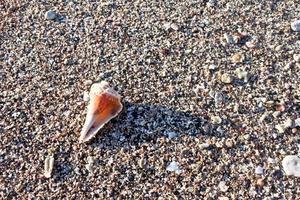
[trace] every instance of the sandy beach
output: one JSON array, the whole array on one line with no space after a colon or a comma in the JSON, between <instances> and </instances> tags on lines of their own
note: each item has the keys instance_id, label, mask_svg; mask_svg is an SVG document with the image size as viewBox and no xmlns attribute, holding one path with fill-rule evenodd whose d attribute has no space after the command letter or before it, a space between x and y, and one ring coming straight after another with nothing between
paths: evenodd
<instances>
[{"instance_id":1,"label":"sandy beach","mask_svg":"<svg viewBox=\"0 0 300 200\"><path fill-rule=\"evenodd\" d=\"M299 0L269 1L208 0L198 1L189 0L151 1L30 1L4 1L0 5L0 199L171 199L205 199L220 200L243 199L284 199L295 200L300 199L300 5ZM85 121L91 84L106 80L121 96L123 109L119 115L106 124L92 139L84 143L79 142L80 132Z\"/></svg>"}]
</instances>

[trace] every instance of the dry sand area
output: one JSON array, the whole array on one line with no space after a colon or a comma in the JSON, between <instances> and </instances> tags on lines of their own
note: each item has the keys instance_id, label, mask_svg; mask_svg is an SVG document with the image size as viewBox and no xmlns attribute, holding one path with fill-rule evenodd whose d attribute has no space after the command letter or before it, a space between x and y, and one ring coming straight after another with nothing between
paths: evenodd
<instances>
[{"instance_id":1,"label":"dry sand area","mask_svg":"<svg viewBox=\"0 0 300 200\"><path fill-rule=\"evenodd\" d=\"M241 199L300 199L300 194L300 0L255 1L241 0L220 0L114 1L58 1L1 0L0 5L0 168L0 199L202 199L222 200ZM89 98L88 93L92 84L105 80L122 96L123 111L103 127L94 138L85 143L79 143L79 135L84 123Z\"/></svg>"}]
</instances>

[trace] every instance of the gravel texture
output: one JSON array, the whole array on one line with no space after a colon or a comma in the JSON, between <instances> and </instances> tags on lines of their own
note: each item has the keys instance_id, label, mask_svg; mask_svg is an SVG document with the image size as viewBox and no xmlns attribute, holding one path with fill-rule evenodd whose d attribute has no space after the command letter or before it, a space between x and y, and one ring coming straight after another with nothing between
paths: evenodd
<instances>
[{"instance_id":1,"label":"gravel texture","mask_svg":"<svg viewBox=\"0 0 300 200\"><path fill-rule=\"evenodd\" d=\"M299 24L300 0L270 1L187 1L109 1L100 3L93 1L5 1L0 2L0 90L0 199L213 199L297 199L300 195L300 177L285 174L281 161L288 155L299 155L300 131L300 65L299 61L300 45ZM84 122L90 84L101 80L108 81L123 97L124 108L121 114L109 123L88 143L79 145L79 134ZM51 171L46 173L50 178L44 176L44 167Z\"/></svg>"}]
</instances>

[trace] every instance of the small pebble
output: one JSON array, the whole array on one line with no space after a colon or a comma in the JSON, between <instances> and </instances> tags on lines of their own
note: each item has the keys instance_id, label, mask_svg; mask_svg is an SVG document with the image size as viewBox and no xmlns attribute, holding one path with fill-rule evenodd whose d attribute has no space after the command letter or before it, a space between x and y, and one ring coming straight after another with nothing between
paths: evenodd
<instances>
[{"instance_id":1,"label":"small pebble","mask_svg":"<svg viewBox=\"0 0 300 200\"><path fill-rule=\"evenodd\" d=\"M263 174L264 170L264 168L260 166L257 166L255 170L255 173L261 175Z\"/></svg>"},{"instance_id":2,"label":"small pebble","mask_svg":"<svg viewBox=\"0 0 300 200\"><path fill-rule=\"evenodd\" d=\"M54 20L57 16L56 12L52 10L50 10L45 13L45 18L48 20Z\"/></svg>"},{"instance_id":3,"label":"small pebble","mask_svg":"<svg viewBox=\"0 0 300 200\"><path fill-rule=\"evenodd\" d=\"M176 31L180 29L179 28L177 24L173 23L171 23L170 27L174 30Z\"/></svg>"},{"instance_id":4,"label":"small pebble","mask_svg":"<svg viewBox=\"0 0 300 200\"><path fill-rule=\"evenodd\" d=\"M208 69L213 70L214 70L218 67L216 66L218 65L212 64L208 66Z\"/></svg>"},{"instance_id":5,"label":"small pebble","mask_svg":"<svg viewBox=\"0 0 300 200\"><path fill-rule=\"evenodd\" d=\"M276 130L277 128L278 133L284 133L285 132L285 128L284 125L280 124L276 125L275 126Z\"/></svg>"},{"instance_id":6,"label":"small pebble","mask_svg":"<svg viewBox=\"0 0 300 200\"><path fill-rule=\"evenodd\" d=\"M276 111L284 112L285 110L285 105L282 103L278 103L280 104L276 104L275 107Z\"/></svg>"},{"instance_id":7,"label":"small pebble","mask_svg":"<svg viewBox=\"0 0 300 200\"><path fill-rule=\"evenodd\" d=\"M231 61L234 63L242 63L245 59L245 57L243 53L237 53L235 54L231 57Z\"/></svg>"},{"instance_id":8,"label":"small pebble","mask_svg":"<svg viewBox=\"0 0 300 200\"><path fill-rule=\"evenodd\" d=\"M293 31L300 32L300 20L296 20L291 23L291 28Z\"/></svg>"},{"instance_id":9,"label":"small pebble","mask_svg":"<svg viewBox=\"0 0 300 200\"><path fill-rule=\"evenodd\" d=\"M231 139L228 139L225 141L225 145L230 148L233 146L233 141Z\"/></svg>"},{"instance_id":10,"label":"small pebble","mask_svg":"<svg viewBox=\"0 0 300 200\"><path fill-rule=\"evenodd\" d=\"M234 42L234 38L230 35L227 33L225 33L224 35L225 41L226 39L227 44L233 44Z\"/></svg>"},{"instance_id":11,"label":"small pebble","mask_svg":"<svg viewBox=\"0 0 300 200\"><path fill-rule=\"evenodd\" d=\"M300 177L300 158L296 155L287 155L282 161L282 165L284 170L286 174L286 175L290 175L298 177Z\"/></svg>"},{"instance_id":12,"label":"small pebble","mask_svg":"<svg viewBox=\"0 0 300 200\"><path fill-rule=\"evenodd\" d=\"M293 57L294 61L296 62L300 62L300 54L294 54Z\"/></svg>"},{"instance_id":13,"label":"small pebble","mask_svg":"<svg viewBox=\"0 0 300 200\"><path fill-rule=\"evenodd\" d=\"M237 68L235 71L236 75L238 79L242 79L245 81L243 82L248 82L249 78L249 75L247 71L241 68Z\"/></svg>"},{"instance_id":14,"label":"small pebble","mask_svg":"<svg viewBox=\"0 0 300 200\"><path fill-rule=\"evenodd\" d=\"M245 45L249 48L256 48L258 45L258 41L256 37L253 37L251 40L246 42Z\"/></svg>"},{"instance_id":15,"label":"small pebble","mask_svg":"<svg viewBox=\"0 0 300 200\"><path fill-rule=\"evenodd\" d=\"M167 167L166 170L169 171L173 172L173 171L177 173L178 175L181 171L181 170L178 165L176 161L172 161Z\"/></svg>"},{"instance_id":16,"label":"small pebble","mask_svg":"<svg viewBox=\"0 0 300 200\"><path fill-rule=\"evenodd\" d=\"M228 84L229 84L233 81L232 76L226 73L225 73L223 74L222 74L221 78L221 82Z\"/></svg>"},{"instance_id":17,"label":"small pebble","mask_svg":"<svg viewBox=\"0 0 300 200\"><path fill-rule=\"evenodd\" d=\"M199 144L199 148L201 149L205 149L209 147L211 145L208 143L201 143L203 144Z\"/></svg>"},{"instance_id":18,"label":"small pebble","mask_svg":"<svg viewBox=\"0 0 300 200\"><path fill-rule=\"evenodd\" d=\"M264 180L265 179L261 178L257 180L257 184L259 187L263 187L264 185Z\"/></svg>"},{"instance_id":19,"label":"small pebble","mask_svg":"<svg viewBox=\"0 0 300 200\"><path fill-rule=\"evenodd\" d=\"M84 91L83 98L84 101L87 102L89 101L89 93L86 91Z\"/></svg>"},{"instance_id":20,"label":"small pebble","mask_svg":"<svg viewBox=\"0 0 300 200\"><path fill-rule=\"evenodd\" d=\"M229 200L229 198L224 196L220 197L218 197L218 200Z\"/></svg>"},{"instance_id":21,"label":"small pebble","mask_svg":"<svg viewBox=\"0 0 300 200\"><path fill-rule=\"evenodd\" d=\"M88 86L92 84L94 82L91 80L85 80L84 83L85 86Z\"/></svg>"},{"instance_id":22,"label":"small pebble","mask_svg":"<svg viewBox=\"0 0 300 200\"><path fill-rule=\"evenodd\" d=\"M222 118L218 116L212 116L211 119L212 123L215 124L221 124L222 122Z\"/></svg>"},{"instance_id":23,"label":"small pebble","mask_svg":"<svg viewBox=\"0 0 300 200\"><path fill-rule=\"evenodd\" d=\"M220 191L225 192L230 188L227 186L225 181L221 181L218 186L220 190Z\"/></svg>"},{"instance_id":24,"label":"small pebble","mask_svg":"<svg viewBox=\"0 0 300 200\"><path fill-rule=\"evenodd\" d=\"M284 123L283 125L285 129L291 128L293 125L293 120L289 119L287 119Z\"/></svg>"},{"instance_id":25,"label":"small pebble","mask_svg":"<svg viewBox=\"0 0 300 200\"><path fill-rule=\"evenodd\" d=\"M179 29L178 25L174 24L176 23L166 22L163 26L165 30L167 30L172 29L176 31L179 30Z\"/></svg>"}]
</instances>

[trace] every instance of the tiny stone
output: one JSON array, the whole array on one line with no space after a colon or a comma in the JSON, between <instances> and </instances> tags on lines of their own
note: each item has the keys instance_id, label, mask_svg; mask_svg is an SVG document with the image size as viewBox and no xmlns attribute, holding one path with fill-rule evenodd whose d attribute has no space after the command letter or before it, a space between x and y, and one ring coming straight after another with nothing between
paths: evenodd
<instances>
[{"instance_id":1,"label":"tiny stone","mask_svg":"<svg viewBox=\"0 0 300 200\"><path fill-rule=\"evenodd\" d=\"M274 113L272 114L274 118L277 118L280 114L282 112L278 111L274 111L276 112L272 112Z\"/></svg>"},{"instance_id":2,"label":"tiny stone","mask_svg":"<svg viewBox=\"0 0 300 200\"><path fill-rule=\"evenodd\" d=\"M264 180L265 179L261 178L257 180L257 184L259 187L263 187L264 185Z\"/></svg>"},{"instance_id":3,"label":"tiny stone","mask_svg":"<svg viewBox=\"0 0 300 200\"><path fill-rule=\"evenodd\" d=\"M233 146L233 141L231 139L228 139L225 141L225 145L230 148Z\"/></svg>"},{"instance_id":4,"label":"tiny stone","mask_svg":"<svg viewBox=\"0 0 300 200\"><path fill-rule=\"evenodd\" d=\"M211 120L213 124L221 124L222 122L222 118L221 118L218 116L214 116L210 118L212 119Z\"/></svg>"},{"instance_id":5,"label":"tiny stone","mask_svg":"<svg viewBox=\"0 0 300 200\"><path fill-rule=\"evenodd\" d=\"M216 3L216 1L214 0L210 0L207 2L207 6L210 7L214 7Z\"/></svg>"},{"instance_id":6,"label":"tiny stone","mask_svg":"<svg viewBox=\"0 0 300 200\"><path fill-rule=\"evenodd\" d=\"M199 148L202 149L208 148L210 145L209 143L201 143L203 144L199 144Z\"/></svg>"},{"instance_id":7,"label":"tiny stone","mask_svg":"<svg viewBox=\"0 0 300 200\"><path fill-rule=\"evenodd\" d=\"M295 20L297 21L293 21L291 24L291 27L293 31L300 32L300 20Z\"/></svg>"},{"instance_id":8,"label":"tiny stone","mask_svg":"<svg viewBox=\"0 0 300 200\"><path fill-rule=\"evenodd\" d=\"M174 30L176 31L179 30L178 24L177 26L175 23L171 23L170 27Z\"/></svg>"},{"instance_id":9,"label":"tiny stone","mask_svg":"<svg viewBox=\"0 0 300 200\"><path fill-rule=\"evenodd\" d=\"M84 101L87 102L89 101L89 93L86 91L84 91L83 98Z\"/></svg>"},{"instance_id":10,"label":"tiny stone","mask_svg":"<svg viewBox=\"0 0 300 200\"><path fill-rule=\"evenodd\" d=\"M216 142L215 146L218 148L222 148L223 146L223 142L221 141L217 141L219 142Z\"/></svg>"},{"instance_id":11,"label":"tiny stone","mask_svg":"<svg viewBox=\"0 0 300 200\"><path fill-rule=\"evenodd\" d=\"M221 181L218 186L220 190L220 191L225 192L230 188L227 186L225 181Z\"/></svg>"},{"instance_id":12,"label":"tiny stone","mask_svg":"<svg viewBox=\"0 0 300 200\"><path fill-rule=\"evenodd\" d=\"M242 63L244 61L245 57L243 53L238 53L234 54L231 58L232 62L235 63Z\"/></svg>"},{"instance_id":13,"label":"tiny stone","mask_svg":"<svg viewBox=\"0 0 300 200\"><path fill-rule=\"evenodd\" d=\"M298 177L300 177L300 158L296 155L288 155L283 159L282 164L284 170L287 175L292 175Z\"/></svg>"},{"instance_id":14,"label":"tiny stone","mask_svg":"<svg viewBox=\"0 0 300 200\"><path fill-rule=\"evenodd\" d=\"M232 82L232 76L226 73L224 73L223 75L222 73L221 80L222 82L228 84Z\"/></svg>"},{"instance_id":15,"label":"tiny stone","mask_svg":"<svg viewBox=\"0 0 300 200\"><path fill-rule=\"evenodd\" d=\"M253 37L251 40L246 42L245 45L249 48L253 48L257 47L258 43L258 41L256 37Z\"/></svg>"},{"instance_id":16,"label":"tiny stone","mask_svg":"<svg viewBox=\"0 0 300 200\"><path fill-rule=\"evenodd\" d=\"M275 51L279 51L282 50L283 46L281 45L279 45L275 47Z\"/></svg>"},{"instance_id":17,"label":"tiny stone","mask_svg":"<svg viewBox=\"0 0 300 200\"><path fill-rule=\"evenodd\" d=\"M220 197L218 197L218 200L229 200L229 198L224 196Z\"/></svg>"},{"instance_id":18,"label":"tiny stone","mask_svg":"<svg viewBox=\"0 0 300 200\"><path fill-rule=\"evenodd\" d=\"M233 44L234 42L234 40L232 36L227 33L225 33L224 35L225 41L226 39L227 44Z\"/></svg>"},{"instance_id":19,"label":"tiny stone","mask_svg":"<svg viewBox=\"0 0 300 200\"><path fill-rule=\"evenodd\" d=\"M259 167L256 167L255 172L257 174L262 175L264 171L264 168L260 167L262 166L257 166Z\"/></svg>"},{"instance_id":20,"label":"tiny stone","mask_svg":"<svg viewBox=\"0 0 300 200\"><path fill-rule=\"evenodd\" d=\"M284 133L285 131L284 125L278 124L279 125L275 125L276 130L277 128L278 133Z\"/></svg>"},{"instance_id":21,"label":"tiny stone","mask_svg":"<svg viewBox=\"0 0 300 200\"><path fill-rule=\"evenodd\" d=\"M54 20L56 18L57 14L56 15L55 11L50 10L45 13L45 18L49 20Z\"/></svg>"},{"instance_id":22,"label":"tiny stone","mask_svg":"<svg viewBox=\"0 0 300 200\"><path fill-rule=\"evenodd\" d=\"M167 23L164 23L163 27L165 30L169 30L171 27L171 23L169 22L165 22Z\"/></svg>"},{"instance_id":23,"label":"tiny stone","mask_svg":"<svg viewBox=\"0 0 300 200\"><path fill-rule=\"evenodd\" d=\"M242 79L245 81L243 82L248 82L249 78L249 76L248 72L240 68L237 68L235 71L236 74L238 79Z\"/></svg>"},{"instance_id":24,"label":"tiny stone","mask_svg":"<svg viewBox=\"0 0 300 200\"><path fill-rule=\"evenodd\" d=\"M276 111L284 112L285 110L285 105L282 103L278 104L276 104L275 107Z\"/></svg>"},{"instance_id":25,"label":"tiny stone","mask_svg":"<svg viewBox=\"0 0 300 200\"><path fill-rule=\"evenodd\" d=\"M244 140L249 140L250 138L250 134L246 134L243 136Z\"/></svg>"},{"instance_id":26,"label":"tiny stone","mask_svg":"<svg viewBox=\"0 0 300 200\"><path fill-rule=\"evenodd\" d=\"M292 132L293 134L297 133L298 129L296 128L292 128Z\"/></svg>"},{"instance_id":27,"label":"tiny stone","mask_svg":"<svg viewBox=\"0 0 300 200\"><path fill-rule=\"evenodd\" d=\"M209 65L208 69L213 70L214 70L218 67L214 64L210 64L212 65Z\"/></svg>"},{"instance_id":28,"label":"tiny stone","mask_svg":"<svg viewBox=\"0 0 300 200\"><path fill-rule=\"evenodd\" d=\"M291 63L287 63L284 67L283 69L286 71L292 68L293 67L293 63L289 62Z\"/></svg>"},{"instance_id":29,"label":"tiny stone","mask_svg":"<svg viewBox=\"0 0 300 200\"><path fill-rule=\"evenodd\" d=\"M176 161L172 161L167 167L166 170L169 171L173 172L174 170L178 175L181 171Z\"/></svg>"},{"instance_id":30,"label":"tiny stone","mask_svg":"<svg viewBox=\"0 0 300 200\"><path fill-rule=\"evenodd\" d=\"M87 86L92 84L93 83L92 80L85 80L84 85L86 85Z\"/></svg>"},{"instance_id":31,"label":"tiny stone","mask_svg":"<svg viewBox=\"0 0 300 200\"><path fill-rule=\"evenodd\" d=\"M287 119L284 123L283 125L285 129L289 128L293 126L293 120L289 119Z\"/></svg>"},{"instance_id":32,"label":"tiny stone","mask_svg":"<svg viewBox=\"0 0 300 200\"><path fill-rule=\"evenodd\" d=\"M300 60L300 54L295 54L294 53L293 58L295 62L299 62Z\"/></svg>"}]
</instances>

